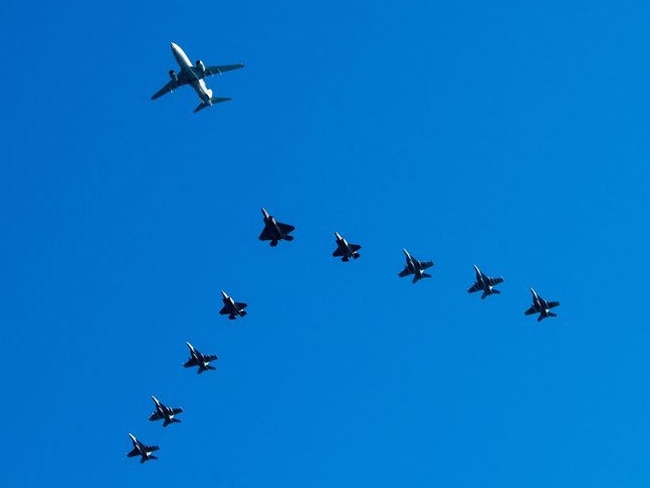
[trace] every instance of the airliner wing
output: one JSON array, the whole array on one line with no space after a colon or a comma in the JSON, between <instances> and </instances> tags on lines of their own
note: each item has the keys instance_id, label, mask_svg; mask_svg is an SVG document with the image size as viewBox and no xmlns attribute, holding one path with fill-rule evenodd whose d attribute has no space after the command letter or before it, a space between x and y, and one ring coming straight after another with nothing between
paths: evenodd
<instances>
[{"instance_id":1,"label":"airliner wing","mask_svg":"<svg viewBox=\"0 0 650 488\"><path fill-rule=\"evenodd\" d=\"M198 78L202 78L208 76L212 76L217 74L221 74L225 72L239 69L244 68L245 65L242 63L230 65L212 66L207 66L204 71L197 67L191 67L192 70Z\"/></svg>"},{"instance_id":2,"label":"airliner wing","mask_svg":"<svg viewBox=\"0 0 650 488\"><path fill-rule=\"evenodd\" d=\"M184 83L179 80L171 80L159 90L153 95L152 95L151 99L154 100L168 93L169 93L183 85Z\"/></svg>"}]
</instances>

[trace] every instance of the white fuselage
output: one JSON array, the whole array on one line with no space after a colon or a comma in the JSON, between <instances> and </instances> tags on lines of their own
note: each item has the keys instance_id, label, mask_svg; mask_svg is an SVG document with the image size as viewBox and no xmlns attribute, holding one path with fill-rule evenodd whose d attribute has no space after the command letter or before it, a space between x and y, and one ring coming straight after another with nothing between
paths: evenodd
<instances>
[{"instance_id":1,"label":"white fuselage","mask_svg":"<svg viewBox=\"0 0 650 488\"><path fill-rule=\"evenodd\" d=\"M171 47L173 54L179 65L181 72L185 72L190 78L196 78L190 84L195 90L199 98L204 102L209 102L212 97L212 90L206 87L204 79L198 79L190 68L194 67L193 66L188 57L181 47L172 42Z\"/></svg>"}]
</instances>

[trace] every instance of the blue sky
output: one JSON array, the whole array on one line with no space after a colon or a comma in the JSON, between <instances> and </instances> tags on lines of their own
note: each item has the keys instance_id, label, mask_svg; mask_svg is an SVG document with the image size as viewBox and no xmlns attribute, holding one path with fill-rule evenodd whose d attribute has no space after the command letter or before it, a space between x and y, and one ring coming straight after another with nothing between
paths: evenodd
<instances>
[{"instance_id":1,"label":"blue sky","mask_svg":"<svg viewBox=\"0 0 650 488\"><path fill-rule=\"evenodd\" d=\"M648 4L641 2L328 2L195 2L188 6L161 2L27 3L11 1L0 4L0 37L4 43L1 208L3 270L0 276L5 421L0 449L2 486L129 486L194 484L236 488L267 486L636 487L650 482L650 440L646 300L648 232L649 124ZM234 100L193 115L198 99L187 87L154 102L149 99L176 67L168 44L173 41L207 64L247 63L246 69L207 80L217 94ZM273 249L258 241L262 207L296 227L296 240ZM483 301L464 291L473 281L472 263L505 279L501 295ZM413 285L395 275L403 267L402 247L435 263L432 279ZM538 323L525 315L531 285L545 298L560 300L559 318ZM217 371L200 376L180 366L187 356L185 341L220 357ZM182 423L165 429L148 421L151 394L183 410ZM159 461L143 465L124 456L130 447L127 431L161 448ZM361 259L345 265L332 257L335 230L363 246ZM218 315L220 289L249 304L249 316L233 323Z\"/></svg>"}]
</instances>

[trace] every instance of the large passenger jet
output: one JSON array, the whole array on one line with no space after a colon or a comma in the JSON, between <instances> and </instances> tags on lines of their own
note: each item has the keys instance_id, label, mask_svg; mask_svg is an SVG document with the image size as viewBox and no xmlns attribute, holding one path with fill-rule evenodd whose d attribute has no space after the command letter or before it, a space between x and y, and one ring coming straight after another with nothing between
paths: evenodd
<instances>
[{"instance_id":1,"label":"large passenger jet","mask_svg":"<svg viewBox=\"0 0 650 488\"><path fill-rule=\"evenodd\" d=\"M171 80L150 98L154 100L184 85L189 84L193 87L201 101L194 111L195 113L214 104L231 100L231 98L219 97L213 97L213 91L206 86L204 78L216 74L221 74L227 71L243 68L244 64L239 64L216 66L206 66L200 59L193 65L184 51L176 44L172 42L171 47L174 56L180 67L179 71L170 70L169 73Z\"/></svg>"}]
</instances>

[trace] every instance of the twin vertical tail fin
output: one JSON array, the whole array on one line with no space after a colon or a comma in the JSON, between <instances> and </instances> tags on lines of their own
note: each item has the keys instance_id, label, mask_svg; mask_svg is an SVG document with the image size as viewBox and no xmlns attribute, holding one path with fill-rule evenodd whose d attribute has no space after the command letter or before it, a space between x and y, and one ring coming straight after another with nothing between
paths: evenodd
<instances>
[{"instance_id":1,"label":"twin vertical tail fin","mask_svg":"<svg viewBox=\"0 0 650 488\"><path fill-rule=\"evenodd\" d=\"M431 275L427 273L420 273L422 274L415 273L412 282L414 284L421 279L426 278L431 278Z\"/></svg>"},{"instance_id":2,"label":"twin vertical tail fin","mask_svg":"<svg viewBox=\"0 0 650 488\"><path fill-rule=\"evenodd\" d=\"M485 299L488 296L494 294L498 294L502 293L498 290L496 289L488 289L484 291L481 297L481 299Z\"/></svg>"}]
</instances>

